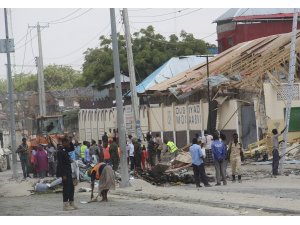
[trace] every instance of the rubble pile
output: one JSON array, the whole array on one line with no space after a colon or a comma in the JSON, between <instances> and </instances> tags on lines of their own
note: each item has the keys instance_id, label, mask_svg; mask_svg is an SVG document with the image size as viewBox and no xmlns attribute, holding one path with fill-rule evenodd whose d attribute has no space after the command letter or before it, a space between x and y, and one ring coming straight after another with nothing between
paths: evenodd
<instances>
[{"instance_id":1,"label":"rubble pile","mask_svg":"<svg viewBox=\"0 0 300 225\"><path fill-rule=\"evenodd\" d=\"M174 184L182 184L180 183L189 184L193 184L195 183L194 178L192 174L186 172L184 173L171 173L167 174L167 173L160 174L154 173L151 171L142 171L138 173L139 176L146 181L154 185L162 185L167 183Z\"/></svg>"},{"instance_id":2,"label":"rubble pile","mask_svg":"<svg viewBox=\"0 0 300 225\"><path fill-rule=\"evenodd\" d=\"M173 185L180 184L194 184L195 182L193 173L191 167L192 167L191 160L192 162L191 156L189 152L181 151L176 158L167 163L160 163L148 171L138 171L137 176L154 185L161 185L169 183ZM209 175L207 180L210 182L214 182L215 180L213 176Z\"/></svg>"}]
</instances>

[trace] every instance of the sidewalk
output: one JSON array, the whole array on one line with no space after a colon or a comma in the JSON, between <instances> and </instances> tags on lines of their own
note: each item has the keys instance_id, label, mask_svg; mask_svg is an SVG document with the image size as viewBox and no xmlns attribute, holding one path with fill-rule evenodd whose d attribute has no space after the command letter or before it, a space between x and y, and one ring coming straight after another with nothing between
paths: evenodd
<instances>
[{"instance_id":1,"label":"sidewalk","mask_svg":"<svg viewBox=\"0 0 300 225\"><path fill-rule=\"evenodd\" d=\"M125 188L124 189L118 188L110 194L140 198L147 198L155 200L159 199L190 203L200 203L205 205L236 209L241 208L248 208L266 211L287 214L293 214L300 215L300 176L279 176L276 178L269 178L245 181L242 183L232 183L229 181L227 186L222 186L206 188L205 187L197 188L193 185L185 185L162 187L154 186L142 180L138 179L130 180L131 187Z\"/></svg>"}]
</instances>

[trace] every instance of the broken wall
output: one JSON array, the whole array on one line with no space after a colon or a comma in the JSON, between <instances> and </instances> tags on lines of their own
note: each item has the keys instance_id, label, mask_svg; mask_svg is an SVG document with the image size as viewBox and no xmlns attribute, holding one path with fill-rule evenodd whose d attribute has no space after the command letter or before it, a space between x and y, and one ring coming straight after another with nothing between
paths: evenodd
<instances>
[{"instance_id":1,"label":"broken wall","mask_svg":"<svg viewBox=\"0 0 300 225\"><path fill-rule=\"evenodd\" d=\"M285 116L284 111L285 107L285 103L287 99L287 87L285 86L282 88L278 86L277 85L275 89L272 84L268 83L264 83L264 93L265 103L266 115L268 119L267 123L268 127L268 132L272 132L272 129L277 128L279 131L283 129L285 125L285 121L284 120ZM300 107L300 83L295 81L294 86L294 94L292 102L292 108L296 108ZM292 139L298 138L300 137L300 129L296 131L289 131L288 140L290 142L294 140ZM290 125L291 127L291 122Z\"/></svg>"}]
</instances>

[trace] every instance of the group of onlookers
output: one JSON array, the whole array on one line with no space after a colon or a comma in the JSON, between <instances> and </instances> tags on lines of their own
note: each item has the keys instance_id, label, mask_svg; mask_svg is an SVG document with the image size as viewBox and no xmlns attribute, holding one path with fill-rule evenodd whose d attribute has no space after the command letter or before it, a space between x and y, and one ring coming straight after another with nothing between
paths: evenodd
<instances>
[{"instance_id":1,"label":"group of onlookers","mask_svg":"<svg viewBox=\"0 0 300 225\"><path fill-rule=\"evenodd\" d=\"M198 135L193 139L193 143L189 150L191 154L192 158L192 163L196 185L198 187L200 187L200 181L202 181L205 186L210 186L207 181L207 176L205 172L204 164L205 153L211 152L215 168L216 176L216 186L220 186L223 181L223 185L227 185L227 179L228 175L226 171L228 162L229 164L230 162L232 182L235 182L237 177L238 182L242 181L241 167L241 163L244 159L242 148L242 144L239 142L237 133L232 134L232 139L229 143L229 145L226 145L226 136L222 133L215 132L212 136L205 130L203 138ZM277 129L272 129L272 139L273 149L272 153L273 157L272 164L272 177L276 177L278 175L278 171L279 161L282 157L279 153L279 144L284 141L278 141L278 137L285 131L286 127L279 133Z\"/></svg>"},{"instance_id":2,"label":"group of onlookers","mask_svg":"<svg viewBox=\"0 0 300 225\"><path fill-rule=\"evenodd\" d=\"M236 180L236 176L237 174L238 181L241 182L241 162L243 159L243 155L242 146L240 142L238 142L238 137L237 133L234 133L231 140L229 145L227 146L225 142L227 137L222 133L215 132L212 136L206 130L203 137L199 137L198 135L193 139L193 143L189 150L191 154L192 158L192 163L196 186L196 187L200 187L200 181L202 181L206 187L212 186L208 183L204 165L205 165L204 161L206 153L211 152L215 168L216 176L216 186L220 186L222 180L223 185L227 185L227 172L226 174L227 163L230 162L232 174L232 181L235 182Z\"/></svg>"},{"instance_id":3,"label":"group of onlookers","mask_svg":"<svg viewBox=\"0 0 300 225\"><path fill-rule=\"evenodd\" d=\"M26 177L31 177L29 173L32 173L34 178L35 177L43 178L47 176L55 176L56 168L56 150L53 145L50 144L46 145L39 144L38 146L33 146L31 152L26 142L26 138L22 138L22 144L19 145L16 151L19 155L19 156L21 163L23 174L24 179L28 178Z\"/></svg>"}]
</instances>

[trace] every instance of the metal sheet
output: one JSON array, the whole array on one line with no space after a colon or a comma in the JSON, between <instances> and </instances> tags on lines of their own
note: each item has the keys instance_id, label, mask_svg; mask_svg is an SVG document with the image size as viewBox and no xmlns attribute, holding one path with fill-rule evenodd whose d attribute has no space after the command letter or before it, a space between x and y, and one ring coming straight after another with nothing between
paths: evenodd
<instances>
[{"instance_id":1,"label":"metal sheet","mask_svg":"<svg viewBox=\"0 0 300 225\"><path fill-rule=\"evenodd\" d=\"M0 39L0 53L14 52L15 51L14 46L14 39Z\"/></svg>"}]
</instances>

